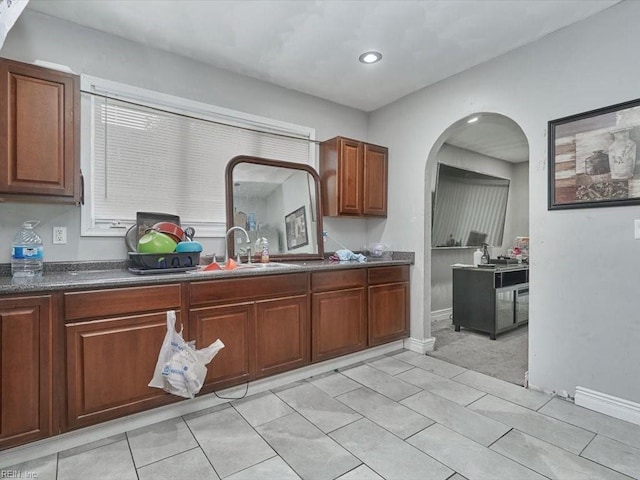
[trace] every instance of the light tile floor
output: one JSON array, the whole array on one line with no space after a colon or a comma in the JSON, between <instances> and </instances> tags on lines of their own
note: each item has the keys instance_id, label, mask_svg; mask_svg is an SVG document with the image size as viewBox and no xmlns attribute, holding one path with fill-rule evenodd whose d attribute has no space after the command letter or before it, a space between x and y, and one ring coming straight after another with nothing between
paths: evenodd
<instances>
[{"instance_id":1,"label":"light tile floor","mask_svg":"<svg viewBox=\"0 0 640 480\"><path fill-rule=\"evenodd\" d=\"M103 440L29 462L0 470L0 478L37 478L41 480L116 479L160 480L165 479L285 480L289 479L392 480L536 479L585 480L640 478L640 427L577 406L573 404L422 355L401 351L296 383Z\"/></svg>"}]
</instances>

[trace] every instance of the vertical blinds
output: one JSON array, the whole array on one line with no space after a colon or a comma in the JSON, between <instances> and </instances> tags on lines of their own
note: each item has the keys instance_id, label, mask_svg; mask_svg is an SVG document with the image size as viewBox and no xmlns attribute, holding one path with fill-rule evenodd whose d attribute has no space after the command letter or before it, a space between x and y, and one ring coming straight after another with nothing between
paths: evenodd
<instances>
[{"instance_id":1,"label":"vertical blinds","mask_svg":"<svg viewBox=\"0 0 640 480\"><path fill-rule=\"evenodd\" d=\"M462 246L467 245L468 231L487 233L486 243L490 245L501 245L503 233L509 185L474 184L445 177L440 177L438 185L438 207L434 213L433 234L434 245L445 245L450 235L457 239L462 239Z\"/></svg>"},{"instance_id":2,"label":"vertical blinds","mask_svg":"<svg viewBox=\"0 0 640 480\"><path fill-rule=\"evenodd\" d=\"M273 132L252 130L242 125L242 118L234 119L235 125L222 124L215 121L191 117L128 102L96 96L92 96L92 209L94 223L135 222L137 211L163 212L179 215L183 222L193 224L225 224L225 189L224 176L226 164L235 156L240 154L310 164L311 160L309 137L284 135Z\"/></svg>"}]
</instances>

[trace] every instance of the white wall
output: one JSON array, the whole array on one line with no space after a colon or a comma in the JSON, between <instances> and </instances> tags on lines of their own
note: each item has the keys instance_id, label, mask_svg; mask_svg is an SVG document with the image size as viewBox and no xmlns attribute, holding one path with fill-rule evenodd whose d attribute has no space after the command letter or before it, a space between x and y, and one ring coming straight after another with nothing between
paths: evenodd
<instances>
[{"instance_id":1,"label":"white wall","mask_svg":"<svg viewBox=\"0 0 640 480\"><path fill-rule=\"evenodd\" d=\"M516 244L514 238L517 234L523 236L528 235L528 163L520 164L515 164L450 145L445 143L436 154L435 162L511 180L510 184L505 221L505 226L502 246L490 247L491 258L506 254L508 249ZM472 264L474 248L441 248L431 249L431 312L452 307L452 264L459 263ZM435 175L428 179L431 191L435 191ZM428 227L431 222L425 220Z\"/></svg>"},{"instance_id":2,"label":"white wall","mask_svg":"<svg viewBox=\"0 0 640 480\"><path fill-rule=\"evenodd\" d=\"M389 146L391 152L389 217L381 232L382 238L405 250L416 250L416 263L412 275L412 337L421 340L430 338L430 326L426 312L430 312L430 251L422 247L431 243L426 213L430 210L429 180L435 171L434 162L442 133L456 121L474 112L496 112L511 118L522 128L530 144L530 200L531 274L529 371L531 384L537 388L572 395L577 385L640 403L640 383L638 379L640 324L638 313L640 309L640 241L633 239L633 220L640 217L640 206L547 211L547 121L640 97L640 63L636 61L640 35L640 2L623 2L599 14L494 60L410 95L372 114L370 120L369 141Z\"/></svg>"},{"instance_id":3,"label":"white wall","mask_svg":"<svg viewBox=\"0 0 640 480\"><path fill-rule=\"evenodd\" d=\"M219 69L178 56L147 47L35 12L27 9L12 28L0 52L0 56L30 63L37 59L65 65L77 72L270 118L315 128L317 139L322 140L341 135L367 140L367 115L363 112ZM45 243L45 261L115 259L126 259L126 250L123 238L80 238L80 208L72 206L59 206L13 203L0 204L0 244L7 247L0 250L0 263L10 262L10 240L24 220L38 219L43 223L37 228ZM360 248L366 237L366 223L346 219L337 225L332 232L352 249ZM53 225L68 227L68 245L51 245ZM223 241L219 239L200 239L205 245L205 251L223 252ZM225 175L221 170L210 175Z\"/></svg>"}]
</instances>

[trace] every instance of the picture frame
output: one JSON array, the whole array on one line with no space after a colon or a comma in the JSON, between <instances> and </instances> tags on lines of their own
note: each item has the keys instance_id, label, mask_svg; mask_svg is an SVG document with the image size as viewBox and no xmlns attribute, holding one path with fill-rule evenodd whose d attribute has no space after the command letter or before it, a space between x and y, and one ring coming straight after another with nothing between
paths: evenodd
<instances>
[{"instance_id":1,"label":"picture frame","mask_svg":"<svg viewBox=\"0 0 640 480\"><path fill-rule=\"evenodd\" d=\"M640 205L640 161L637 157L640 151L637 145L640 141L640 99L629 101L554 120L548 122L548 210L633 205Z\"/></svg>"},{"instance_id":2,"label":"picture frame","mask_svg":"<svg viewBox=\"0 0 640 480\"><path fill-rule=\"evenodd\" d=\"M304 205L285 216L285 225L287 249L292 250L305 246L309 244L308 232L305 207Z\"/></svg>"}]
</instances>

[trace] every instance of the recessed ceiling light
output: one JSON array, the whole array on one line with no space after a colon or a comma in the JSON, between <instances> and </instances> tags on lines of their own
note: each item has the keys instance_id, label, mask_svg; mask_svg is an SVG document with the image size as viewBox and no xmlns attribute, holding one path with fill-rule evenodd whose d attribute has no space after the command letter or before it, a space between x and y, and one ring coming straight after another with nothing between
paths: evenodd
<instances>
[{"instance_id":1,"label":"recessed ceiling light","mask_svg":"<svg viewBox=\"0 0 640 480\"><path fill-rule=\"evenodd\" d=\"M375 51L369 51L364 53L359 56L359 60L361 63L370 64L375 63L381 60L383 55L379 52Z\"/></svg>"},{"instance_id":2,"label":"recessed ceiling light","mask_svg":"<svg viewBox=\"0 0 640 480\"><path fill-rule=\"evenodd\" d=\"M479 116L475 116L470 118L467 120L467 123L473 123L478 121L479 120Z\"/></svg>"}]
</instances>

